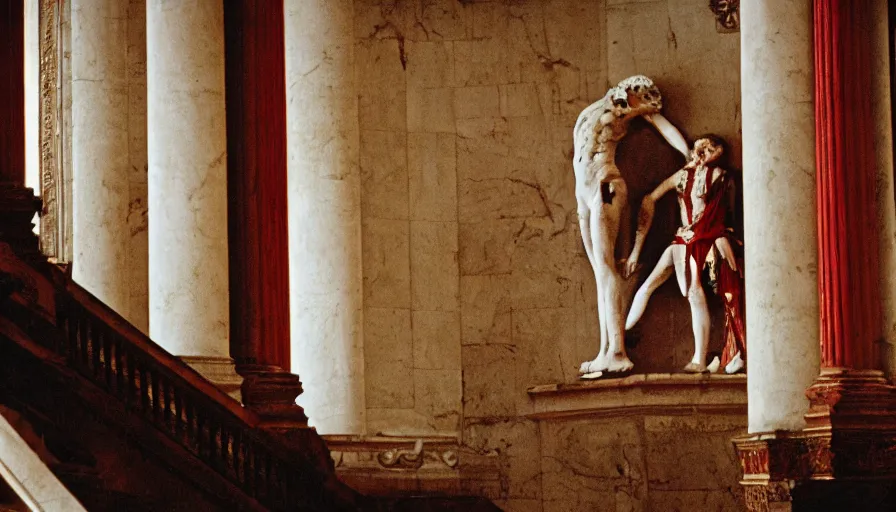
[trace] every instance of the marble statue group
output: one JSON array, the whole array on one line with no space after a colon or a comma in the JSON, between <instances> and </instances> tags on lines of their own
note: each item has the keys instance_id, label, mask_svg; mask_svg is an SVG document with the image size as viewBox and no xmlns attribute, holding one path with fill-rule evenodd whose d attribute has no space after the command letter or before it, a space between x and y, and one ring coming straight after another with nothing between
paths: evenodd
<instances>
[{"instance_id":1,"label":"marble statue group","mask_svg":"<svg viewBox=\"0 0 896 512\"><path fill-rule=\"evenodd\" d=\"M745 366L745 332L743 310L743 274L734 251L737 242L725 221L732 202L732 182L724 169L716 165L724 151L724 140L714 135L699 136L690 148L679 130L661 114L663 103L661 93L649 77L638 75L623 80L580 114L574 130L574 167L579 221L582 238L596 281L600 344L597 356L579 367L583 379L629 372L634 365L627 355L624 341L625 333L639 321L653 292L674 273L680 290L690 303L694 342L694 356L682 370L692 374L713 371L718 363L728 374L742 371ZM651 123L668 143L685 157L686 164L643 198L640 208L634 245L629 256L621 261L617 259L617 243L621 228L627 223L628 193L625 181L615 162L616 147L626 135L630 122L639 116ZM629 304L630 286L640 267L639 258L653 219L655 201L673 190L677 193L681 219L681 227ZM711 317L706 296L706 285L720 296L725 306L725 341L721 360L707 365Z\"/></svg>"}]
</instances>

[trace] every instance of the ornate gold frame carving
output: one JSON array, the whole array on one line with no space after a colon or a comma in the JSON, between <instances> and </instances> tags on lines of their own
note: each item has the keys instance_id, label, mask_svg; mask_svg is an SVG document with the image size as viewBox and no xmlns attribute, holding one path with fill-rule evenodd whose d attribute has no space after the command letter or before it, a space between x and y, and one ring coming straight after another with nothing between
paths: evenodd
<instances>
[{"instance_id":1,"label":"ornate gold frame carving","mask_svg":"<svg viewBox=\"0 0 896 512\"><path fill-rule=\"evenodd\" d=\"M40 194L43 201L43 208L40 219L40 244L42 253L62 264L71 261L71 243L70 239L71 211L66 199L69 195L68 179L70 175L65 148L65 139L68 135L65 120L65 99L69 92L67 85L65 57L66 40L64 28L70 12L65 0L39 0L39 46L40 60L39 83L39 107L40 123L39 136L40 158Z\"/></svg>"}]
</instances>

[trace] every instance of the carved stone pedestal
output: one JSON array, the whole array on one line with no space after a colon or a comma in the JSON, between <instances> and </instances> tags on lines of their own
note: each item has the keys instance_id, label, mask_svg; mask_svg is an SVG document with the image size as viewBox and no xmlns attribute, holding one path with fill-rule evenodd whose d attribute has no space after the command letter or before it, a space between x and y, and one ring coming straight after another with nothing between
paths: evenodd
<instances>
[{"instance_id":1,"label":"carved stone pedestal","mask_svg":"<svg viewBox=\"0 0 896 512\"><path fill-rule=\"evenodd\" d=\"M0 182L0 240L10 245L18 256L30 262L36 262L45 260L40 252L38 238L33 231L34 225L32 221L35 214L41 210L41 200L34 196L32 189L23 187L17 184L8 182Z\"/></svg>"},{"instance_id":2,"label":"carved stone pedestal","mask_svg":"<svg viewBox=\"0 0 896 512\"><path fill-rule=\"evenodd\" d=\"M744 487L748 511L760 512L816 510L835 511L896 511L896 387L888 383L881 372L872 370L858 371L839 368L825 368L807 392L811 407L805 416L807 425L802 431L765 433L737 438L734 442L744 475L741 482Z\"/></svg>"}]
</instances>

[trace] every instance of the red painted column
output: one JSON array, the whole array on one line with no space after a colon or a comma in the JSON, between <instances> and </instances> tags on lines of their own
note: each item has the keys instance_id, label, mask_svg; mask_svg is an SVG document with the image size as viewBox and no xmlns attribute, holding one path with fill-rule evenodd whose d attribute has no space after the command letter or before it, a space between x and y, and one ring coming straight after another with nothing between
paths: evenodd
<instances>
[{"instance_id":1,"label":"red painted column","mask_svg":"<svg viewBox=\"0 0 896 512\"><path fill-rule=\"evenodd\" d=\"M10 182L19 186L24 186L25 165L25 142L24 39L24 0L0 0L0 182Z\"/></svg>"},{"instance_id":2,"label":"red painted column","mask_svg":"<svg viewBox=\"0 0 896 512\"><path fill-rule=\"evenodd\" d=\"M272 365L289 370L289 277L287 217L287 160L285 62L283 3L251 0L227 0L225 7L226 88L229 212L231 351L239 369L240 365Z\"/></svg>"},{"instance_id":3,"label":"red painted column","mask_svg":"<svg viewBox=\"0 0 896 512\"><path fill-rule=\"evenodd\" d=\"M815 85L818 231L819 245L819 280L822 366L829 368L875 369L879 366L875 342L880 338L880 320L878 242L875 187L874 127L872 109L871 43L867 28L870 24L870 0L814 0Z\"/></svg>"}]
</instances>

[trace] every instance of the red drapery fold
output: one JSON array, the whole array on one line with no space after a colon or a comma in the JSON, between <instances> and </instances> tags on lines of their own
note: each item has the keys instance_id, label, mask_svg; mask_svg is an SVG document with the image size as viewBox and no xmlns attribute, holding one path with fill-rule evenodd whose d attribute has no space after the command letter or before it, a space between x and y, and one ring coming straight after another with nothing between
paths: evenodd
<instances>
[{"instance_id":1,"label":"red drapery fold","mask_svg":"<svg viewBox=\"0 0 896 512\"><path fill-rule=\"evenodd\" d=\"M876 342L880 335L880 306L878 284L878 250L877 207L874 187L876 174L873 141L872 80L870 65L871 43L867 28L872 21L869 16L871 0L814 0L814 34L817 190L819 257L818 279L820 296L821 348L823 366L872 369L877 367Z\"/></svg>"},{"instance_id":2,"label":"red drapery fold","mask_svg":"<svg viewBox=\"0 0 896 512\"><path fill-rule=\"evenodd\" d=\"M10 182L23 186L25 169L25 131L24 52L24 0L0 0L0 182Z\"/></svg>"}]
</instances>

